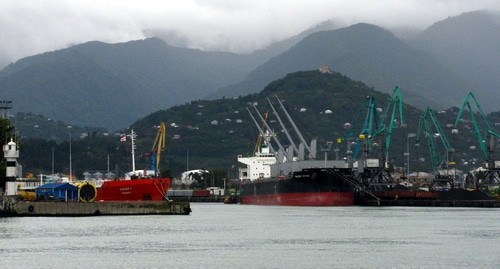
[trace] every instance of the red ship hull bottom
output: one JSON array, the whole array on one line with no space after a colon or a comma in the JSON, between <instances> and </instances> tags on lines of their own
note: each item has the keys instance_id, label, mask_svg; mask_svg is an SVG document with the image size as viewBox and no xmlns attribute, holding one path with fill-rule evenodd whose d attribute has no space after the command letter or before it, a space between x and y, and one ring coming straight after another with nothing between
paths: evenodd
<instances>
[{"instance_id":1,"label":"red ship hull bottom","mask_svg":"<svg viewBox=\"0 0 500 269\"><path fill-rule=\"evenodd\" d=\"M143 201L147 200L154 201L158 201L165 200L165 196L170 186L170 178L157 178L155 179L145 179L123 180L117 180L105 181L101 187L97 189L97 195L95 201Z\"/></svg>"},{"instance_id":2,"label":"red ship hull bottom","mask_svg":"<svg viewBox=\"0 0 500 269\"><path fill-rule=\"evenodd\" d=\"M320 192L318 193L286 193L280 194L240 196L240 204L267 205L274 205L297 206L352 206L354 203L354 192Z\"/></svg>"}]
</instances>

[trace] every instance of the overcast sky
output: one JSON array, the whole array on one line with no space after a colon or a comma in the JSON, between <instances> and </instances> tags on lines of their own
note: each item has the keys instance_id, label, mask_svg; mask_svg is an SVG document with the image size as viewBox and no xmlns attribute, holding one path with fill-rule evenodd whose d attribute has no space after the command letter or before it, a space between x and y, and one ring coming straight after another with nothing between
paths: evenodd
<instances>
[{"instance_id":1,"label":"overcast sky","mask_svg":"<svg viewBox=\"0 0 500 269\"><path fill-rule=\"evenodd\" d=\"M226 50L236 52L249 52L273 42L293 36L325 20L332 19L345 26L360 22L368 22L387 28L405 28L424 29L434 22L469 11L485 9L500 10L500 0L316 0L157 0L0 0L0 68L6 63L20 58L85 42L95 40L112 43L145 38L153 31L164 31L184 40L188 47L209 50Z\"/></svg>"}]
</instances>

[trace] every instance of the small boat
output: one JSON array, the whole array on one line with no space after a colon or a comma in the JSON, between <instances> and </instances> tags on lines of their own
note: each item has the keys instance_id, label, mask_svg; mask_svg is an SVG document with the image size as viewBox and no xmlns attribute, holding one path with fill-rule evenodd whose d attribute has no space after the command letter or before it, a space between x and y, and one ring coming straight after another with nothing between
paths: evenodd
<instances>
[{"instance_id":1,"label":"small boat","mask_svg":"<svg viewBox=\"0 0 500 269\"><path fill-rule=\"evenodd\" d=\"M235 195L229 195L231 196L226 196L224 199L224 204L237 204L238 202L238 197Z\"/></svg>"}]
</instances>

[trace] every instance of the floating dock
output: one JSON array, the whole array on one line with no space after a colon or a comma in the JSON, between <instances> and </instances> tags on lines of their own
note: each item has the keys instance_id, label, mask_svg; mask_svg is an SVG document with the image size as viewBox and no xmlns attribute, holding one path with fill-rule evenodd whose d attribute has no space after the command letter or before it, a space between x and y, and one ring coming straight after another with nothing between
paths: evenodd
<instances>
[{"instance_id":1,"label":"floating dock","mask_svg":"<svg viewBox=\"0 0 500 269\"><path fill-rule=\"evenodd\" d=\"M476 190L469 191L462 189L454 189L447 191L438 191L404 190L391 190L375 192L371 192L379 199L374 199L374 197L361 193L358 194L355 200L355 205L368 206L417 206L440 207L500 207L500 200L494 197L491 197L480 191Z\"/></svg>"},{"instance_id":2,"label":"floating dock","mask_svg":"<svg viewBox=\"0 0 500 269\"><path fill-rule=\"evenodd\" d=\"M420 207L500 207L500 201L490 200L403 200L399 199L397 200L369 200L357 201L354 205L365 206L389 206Z\"/></svg>"},{"instance_id":3,"label":"floating dock","mask_svg":"<svg viewBox=\"0 0 500 269\"><path fill-rule=\"evenodd\" d=\"M70 202L58 202L54 201L38 202L7 200L3 200L3 208L0 208L0 216L17 216L24 217L47 216L51 217L62 216L100 216L123 215L188 215L191 213L190 202L181 201L142 201L120 202L96 202L92 203Z\"/></svg>"}]
</instances>

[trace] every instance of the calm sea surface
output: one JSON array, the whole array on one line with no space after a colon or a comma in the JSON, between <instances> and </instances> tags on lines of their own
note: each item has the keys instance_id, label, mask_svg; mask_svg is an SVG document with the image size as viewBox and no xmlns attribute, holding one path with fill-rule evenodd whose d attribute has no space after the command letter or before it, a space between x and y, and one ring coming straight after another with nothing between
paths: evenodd
<instances>
[{"instance_id":1,"label":"calm sea surface","mask_svg":"<svg viewBox=\"0 0 500 269\"><path fill-rule=\"evenodd\" d=\"M331 268L500 268L500 209L463 208L367 207L291 207L232 205L208 203L191 203L193 213L188 216L130 216L61 218L0 218L0 268Z\"/></svg>"}]
</instances>

